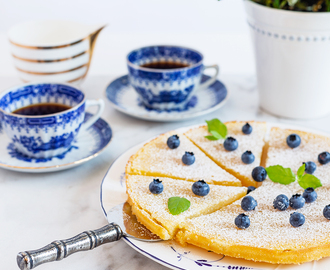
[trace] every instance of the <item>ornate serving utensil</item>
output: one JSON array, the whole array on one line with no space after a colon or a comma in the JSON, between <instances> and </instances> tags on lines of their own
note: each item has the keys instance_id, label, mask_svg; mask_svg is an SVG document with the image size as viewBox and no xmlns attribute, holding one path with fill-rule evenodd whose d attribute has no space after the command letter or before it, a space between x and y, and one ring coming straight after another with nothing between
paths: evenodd
<instances>
[{"instance_id":1,"label":"ornate serving utensil","mask_svg":"<svg viewBox=\"0 0 330 270\"><path fill-rule=\"evenodd\" d=\"M18 253L17 258L17 264L21 270L25 270L32 269L44 263L61 260L74 253L93 249L103 244L120 240L123 237L131 238L142 241L154 242L155 241L162 241L159 237L151 232L144 226L137 221L135 216L132 214L130 205L126 202L113 207L107 214L109 224L99 229L91 231L86 231L71 238L63 240L54 241L48 245L40 249L22 252Z\"/></svg>"}]
</instances>

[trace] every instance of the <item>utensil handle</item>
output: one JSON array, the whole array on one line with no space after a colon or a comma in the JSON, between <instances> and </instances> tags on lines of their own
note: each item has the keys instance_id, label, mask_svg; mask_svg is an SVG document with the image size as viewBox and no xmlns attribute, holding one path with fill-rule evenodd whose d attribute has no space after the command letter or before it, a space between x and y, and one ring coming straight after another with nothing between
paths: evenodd
<instances>
[{"instance_id":1,"label":"utensil handle","mask_svg":"<svg viewBox=\"0 0 330 270\"><path fill-rule=\"evenodd\" d=\"M22 252L18 253L17 258L17 264L21 270L25 270L32 269L44 263L49 262L61 260L74 253L81 251L90 250L94 248L103 244L119 240L123 236L123 232L118 225L114 223L111 223L101 228L93 231L86 231L72 238L64 240L55 241L48 245L40 249L36 250Z\"/></svg>"}]
</instances>

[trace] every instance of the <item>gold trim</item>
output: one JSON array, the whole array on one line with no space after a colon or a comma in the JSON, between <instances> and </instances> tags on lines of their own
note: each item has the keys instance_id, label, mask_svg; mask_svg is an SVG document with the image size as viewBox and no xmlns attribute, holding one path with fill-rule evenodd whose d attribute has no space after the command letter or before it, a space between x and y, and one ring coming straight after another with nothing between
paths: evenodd
<instances>
[{"instance_id":1,"label":"gold trim","mask_svg":"<svg viewBox=\"0 0 330 270\"><path fill-rule=\"evenodd\" d=\"M85 51L81 53L73 56L71 57L59 59L51 60L38 60L22 58L17 56L13 54L11 55L15 58L19 60L25 61L28 62L41 63L45 63L60 62L70 60L78 57L87 53L89 52L87 51Z\"/></svg>"},{"instance_id":2,"label":"gold trim","mask_svg":"<svg viewBox=\"0 0 330 270\"><path fill-rule=\"evenodd\" d=\"M71 83L77 81L84 78L85 77L85 73L84 75L80 76L75 79L68 81L66 82Z\"/></svg>"},{"instance_id":3,"label":"gold trim","mask_svg":"<svg viewBox=\"0 0 330 270\"><path fill-rule=\"evenodd\" d=\"M68 44L55 46L32 46L22 45L14 42L10 40L8 41L12 44L16 46L28 49L46 50L51 49L56 49L63 48L75 45L89 38L90 37L86 37L84 38L79 40Z\"/></svg>"},{"instance_id":4,"label":"gold trim","mask_svg":"<svg viewBox=\"0 0 330 270\"><path fill-rule=\"evenodd\" d=\"M73 71L74 71L89 65L89 63L82 65L72 69L64 71L54 72L35 72L23 70L17 67L15 68L18 70L25 73L36 75L51 75L67 73Z\"/></svg>"}]
</instances>

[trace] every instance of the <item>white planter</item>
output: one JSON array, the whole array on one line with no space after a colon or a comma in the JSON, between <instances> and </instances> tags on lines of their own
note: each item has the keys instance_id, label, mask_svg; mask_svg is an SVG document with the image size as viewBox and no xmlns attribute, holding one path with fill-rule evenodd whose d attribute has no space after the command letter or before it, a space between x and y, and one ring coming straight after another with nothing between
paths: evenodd
<instances>
[{"instance_id":1,"label":"white planter","mask_svg":"<svg viewBox=\"0 0 330 270\"><path fill-rule=\"evenodd\" d=\"M266 7L255 3L249 0L244 0L248 23L250 27L255 50L257 74L261 108L273 114L284 117L302 119L308 119L320 117L330 113L330 12L312 13L282 10Z\"/></svg>"}]
</instances>

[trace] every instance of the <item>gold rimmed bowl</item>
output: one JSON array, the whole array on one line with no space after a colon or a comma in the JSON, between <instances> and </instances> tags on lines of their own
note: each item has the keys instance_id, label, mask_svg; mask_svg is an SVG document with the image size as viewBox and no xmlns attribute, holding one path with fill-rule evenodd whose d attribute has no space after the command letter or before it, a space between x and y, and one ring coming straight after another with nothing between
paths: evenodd
<instances>
[{"instance_id":1,"label":"gold rimmed bowl","mask_svg":"<svg viewBox=\"0 0 330 270\"><path fill-rule=\"evenodd\" d=\"M26 82L37 81L52 81L78 83L82 81L87 74L90 64L96 39L98 35L105 25L87 26L76 22L52 20L50 21L32 21L19 24L13 27L9 31L9 38L14 64L18 72L21 79Z\"/></svg>"}]
</instances>

